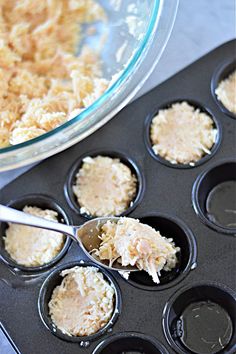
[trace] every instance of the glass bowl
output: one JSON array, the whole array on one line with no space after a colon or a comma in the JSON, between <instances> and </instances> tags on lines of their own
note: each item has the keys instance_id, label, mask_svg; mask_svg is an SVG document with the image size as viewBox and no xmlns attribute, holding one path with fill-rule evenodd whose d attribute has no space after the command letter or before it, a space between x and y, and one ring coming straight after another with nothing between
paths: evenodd
<instances>
[{"instance_id":1,"label":"glass bowl","mask_svg":"<svg viewBox=\"0 0 236 354\"><path fill-rule=\"evenodd\" d=\"M98 50L99 38L105 38L101 53L103 65L104 77L109 80L113 77L113 82L108 89L100 98L74 118L55 129L30 141L0 149L0 171L5 171L32 163L43 159L64 150L85 138L107 122L130 101L139 90L153 70L159 60L167 42L173 26L178 5L178 0L98 0L108 14L108 21L104 24L97 24L97 30L95 35L85 39L82 44L87 44Z\"/></svg>"}]
</instances>

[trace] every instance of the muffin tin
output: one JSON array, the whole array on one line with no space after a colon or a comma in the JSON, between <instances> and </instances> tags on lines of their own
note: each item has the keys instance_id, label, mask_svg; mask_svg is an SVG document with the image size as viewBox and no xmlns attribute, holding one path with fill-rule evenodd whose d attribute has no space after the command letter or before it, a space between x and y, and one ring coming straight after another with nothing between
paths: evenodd
<instances>
[{"instance_id":1,"label":"muffin tin","mask_svg":"<svg viewBox=\"0 0 236 354\"><path fill-rule=\"evenodd\" d=\"M136 176L137 182L137 189L136 194L134 198L131 202L129 207L121 214L118 216L125 216L132 212L141 201L144 193L145 187L144 177L141 169L137 166L136 162L126 155L116 151L104 151L97 149L92 151L88 151L83 155L78 158L70 169L70 173L69 173L64 186L64 192L68 203L73 210L78 214L88 219L92 219L93 217L86 213L81 213L79 204L76 196L73 191L73 187L76 183L76 176L81 167L83 163L83 159L89 156L93 158L97 156L107 156L113 158L117 158L123 163L130 169L132 174Z\"/></svg>"},{"instance_id":2,"label":"muffin tin","mask_svg":"<svg viewBox=\"0 0 236 354\"><path fill-rule=\"evenodd\" d=\"M14 343L17 350L22 354L61 353L119 354L124 353L176 353L191 354L172 339L171 324L177 310L173 306L174 301L189 288L202 287L204 296L212 297L229 311L234 328L234 332L227 349L218 353L232 354L236 352L235 334L236 328L236 293L235 272L236 230L229 232L211 225L205 214L204 204L207 188L201 188L201 182L216 165L235 164L235 144L236 122L220 109L211 90L215 77L216 68L225 68L225 61L233 62L236 41L230 41L211 52L125 108L111 121L91 136L69 149L41 163L12 182L0 191L0 200L2 204L9 204L12 200L21 202L20 206L14 202L13 206L22 208L22 200L33 205L37 203L41 195L56 201L70 221L79 226L87 220L69 201L67 189L73 179L75 168L71 165L78 166L81 157L90 155L91 151L100 152L104 155L122 157L124 162L131 163L139 178L139 197L137 202L126 214L154 226L158 224L167 236L173 235L177 245L181 246L178 265L175 271L163 274L160 285L154 285L145 273L137 273L126 280L123 274L101 270L105 276L117 283L117 290L121 295L122 301L113 324L100 333L100 337L86 338L73 342L55 335L55 329L47 321L47 301L52 284L49 280L62 268L70 268L72 264L81 264L80 261L89 262L76 243L72 242L65 253L45 269L30 272L14 265L4 259L2 237L5 224L1 224L1 251L3 259L0 265L1 289L0 301L2 326ZM217 149L198 164L184 169L153 159L147 146L147 120L164 104L184 100L197 103L211 113L219 130ZM217 174L212 174L211 183L215 186L221 177ZM204 290L214 286L221 290L217 291ZM234 167L229 178L236 179Z\"/></svg>"}]
</instances>

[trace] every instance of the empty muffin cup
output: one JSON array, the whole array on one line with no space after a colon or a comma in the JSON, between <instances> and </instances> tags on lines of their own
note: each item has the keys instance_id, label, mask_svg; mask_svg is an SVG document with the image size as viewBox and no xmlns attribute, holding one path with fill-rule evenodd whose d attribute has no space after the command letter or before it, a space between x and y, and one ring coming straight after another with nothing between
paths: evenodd
<instances>
[{"instance_id":1,"label":"empty muffin cup","mask_svg":"<svg viewBox=\"0 0 236 354\"><path fill-rule=\"evenodd\" d=\"M215 165L198 176L193 186L192 195L193 206L195 211L202 221L204 223L208 226L219 232L234 235L236 232L236 161L232 159L233 160L225 160Z\"/></svg>"},{"instance_id":2,"label":"empty muffin cup","mask_svg":"<svg viewBox=\"0 0 236 354\"><path fill-rule=\"evenodd\" d=\"M45 264L33 266L27 266L19 263L10 256L5 247L5 242L4 238L6 235L6 231L9 227L7 223L1 221L0 226L0 235L1 233L0 242L0 250L1 258L5 264L20 271L25 272L40 272L46 270L51 267L59 261L66 253L71 243L71 239L69 237L63 236L64 238L63 246L62 247L55 257ZM56 212L58 221L62 223L71 224L71 220L63 209L58 202L49 196L41 194L29 194L21 197L9 203L8 206L18 210L23 210L26 206L35 207L45 210L47 209Z\"/></svg>"},{"instance_id":3,"label":"empty muffin cup","mask_svg":"<svg viewBox=\"0 0 236 354\"><path fill-rule=\"evenodd\" d=\"M236 118L236 113L229 110L219 98L216 93L217 88L219 88L220 83L221 83L229 77L236 69L236 62L235 58L233 61L232 58L229 62L228 60L225 62L220 64L216 69L213 75L211 83L211 89L212 95L217 104L221 111L227 115L232 118ZM234 92L232 92L232 94L234 93L235 95L235 86L234 88ZM226 94L223 91L222 94ZM224 89L222 88L221 92ZM219 97L219 92L218 95Z\"/></svg>"},{"instance_id":4,"label":"empty muffin cup","mask_svg":"<svg viewBox=\"0 0 236 354\"><path fill-rule=\"evenodd\" d=\"M208 283L198 283L181 289L174 294L167 303L164 309L162 321L164 333L168 342L175 352L182 354L212 354L221 353L234 354L236 351L236 333L235 329L236 321L236 294L232 290L225 286L214 282Z\"/></svg>"},{"instance_id":5,"label":"empty muffin cup","mask_svg":"<svg viewBox=\"0 0 236 354\"><path fill-rule=\"evenodd\" d=\"M209 109L204 107L199 103L193 100L185 99L173 100L175 101L168 102L156 107L147 117L144 128L144 136L145 144L150 155L157 161L169 167L175 168L186 169L195 167L200 165L209 160L216 152L220 144L222 135L222 130L221 125ZM171 156L165 158L161 156L161 154L154 151L154 144L151 137L151 130L154 119L160 111L169 110L174 105L178 104L182 105L184 104L188 104L188 108L189 110L189 105L196 110L198 109L200 113L203 113L210 117L213 123L210 136L213 144L210 148L204 147L202 143L199 142L198 150L202 150L202 156L197 160L184 163L176 161L175 160L171 161ZM164 146L161 150L165 151L166 155L172 154L174 150L174 146L170 146L170 139L168 137L168 146ZM182 144L185 141L183 137L180 137L178 141ZM166 123L166 118L162 117L161 121ZM184 127L178 127L179 132ZM209 131L207 131L205 136L209 135ZM176 138L171 140L175 140L176 142ZM196 152L194 149L194 155ZM203 128L206 126L204 124ZM192 136L188 134L187 136ZM170 149L169 154L168 149ZM182 155L181 159L184 157Z\"/></svg>"},{"instance_id":6,"label":"empty muffin cup","mask_svg":"<svg viewBox=\"0 0 236 354\"><path fill-rule=\"evenodd\" d=\"M69 171L67 179L65 183L64 190L66 199L70 207L78 214L86 218L90 219L94 217L103 216L108 216L106 215L92 215L87 211L85 207L80 205L77 197L73 190L76 183L77 175L83 166L84 162L85 162L89 159L91 160L100 156L115 159L119 159L122 164L129 168L129 170L134 178L136 179L136 190L133 197L131 198L129 206L120 214L112 216L123 216L127 215L133 211L141 201L144 191L144 177L142 173L137 165L131 158L120 152L108 151L92 151L94 152L89 152L80 157L73 165ZM103 200L102 203L105 204L107 200Z\"/></svg>"},{"instance_id":7,"label":"empty muffin cup","mask_svg":"<svg viewBox=\"0 0 236 354\"><path fill-rule=\"evenodd\" d=\"M121 311L121 293L118 284L110 273L98 265L91 262L78 261L65 264L59 267L52 272L45 280L41 287L38 299L38 309L40 317L47 329L51 331L51 333L60 338L66 341L75 342L80 343L81 346L88 345L92 341L105 334L116 322ZM93 334L81 336L73 335L67 333L58 328L51 318L49 307L49 303L52 298L53 292L56 287L61 285L64 278L62 278L61 272L66 270L70 270L77 266L80 267L91 267L95 268L103 275L103 279L111 286L114 291L114 300L113 304L114 306L113 311L109 320L106 324ZM90 311L88 308L88 312Z\"/></svg>"},{"instance_id":8,"label":"empty muffin cup","mask_svg":"<svg viewBox=\"0 0 236 354\"><path fill-rule=\"evenodd\" d=\"M162 270L160 277L159 275L160 283L158 284L154 283L151 277L147 272L143 271L130 272L127 278L125 273L120 275L130 284L143 290L155 291L156 290L163 290L175 285L185 278L191 269L196 269L197 251L197 246L195 238L190 229L181 221L177 218L164 214L151 214L151 215L140 217L139 219L141 223L146 224L152 227L157 231L159 231L162 236L172 239L176 246L180 248L180 250L177 254L177 262L176 267L169 271Z\"/></svg>"},{"instance_id":9,"label":"empty muffin cup","mask_svg":"<svg viewBox=\"0 0 236 354\"><path fill-rule=\"evenodd\" d=\"M164 346L155 338L151 336L136 332L127 332L123 333L118 333L109 337L109 338L101 342L95 349L92 354L135 354L168 354L168 352Z\"/></svg>"}]
</instances>

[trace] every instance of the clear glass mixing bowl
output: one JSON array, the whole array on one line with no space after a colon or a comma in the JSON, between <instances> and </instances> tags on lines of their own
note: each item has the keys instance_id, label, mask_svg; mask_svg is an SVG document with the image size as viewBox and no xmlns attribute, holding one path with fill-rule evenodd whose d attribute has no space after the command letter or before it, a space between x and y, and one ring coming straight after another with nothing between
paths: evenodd
<instances>
[{"instance_id":1,"label":"clear glass mixing bowl","mask_svg":"<svg viewBox=\"0 0 236 354\"><path fill-rule=\"evenodd\" d=\"M116 79L106 92L95 102L77 116L59 127L41 136L21 144L0 149L0 171L8 170L38 161L57 153L69 147L85 138L107 122L133 98L151 73L159 59L164 49L172 29L178 5L178 0L99 0L98 2L104 7L108 16L107 24L97 26L96 35L84 40L82 44L87 43L95 49L101 44L100 38L104 39L101 55L103 63L104 77L110 80L115 73Z\"/></svg>"}]
</instances>

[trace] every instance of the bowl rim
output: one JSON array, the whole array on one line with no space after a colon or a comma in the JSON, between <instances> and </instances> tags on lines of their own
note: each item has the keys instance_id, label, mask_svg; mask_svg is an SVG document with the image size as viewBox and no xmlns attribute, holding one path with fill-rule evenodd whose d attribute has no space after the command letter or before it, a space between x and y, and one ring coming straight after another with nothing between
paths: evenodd
<instances>
[{"instance_id":1,"label":"bowl rim","mask_svg":"<svg viewBox=\"0 0 236 354\"><path fill-rule=\"evenodd\" d=\"M128 62L126 67L120 76L106 92L96 101L72 120L57 128L36 138L14 146L7 147L0 149L0 171L6 171L31 164L56 154L68 148L84 139L106 123L126 105L135 96L154 69L162 54L172 31L178 8L179 0L172 1L168 4L163 0L154 0L154 2L149 22L146 27L146 31L136 51ZM147 64L146 57L149 57L151 62ZM158 34L159 41L155 40ZM111 99L113 103L111 106Z\"/></svg>"},{"instance_id":2,"label":"bowl rim","mask_svg":"<svg viewBox=\"0 0 236 354\"><path fill-rule=\"evenodd\" d=\"M58 132L62 131L66 128L74 124L75 122L84 121L87 117L89 113L93 113L97 108L103 104L105 100L109 99L114 91L116 89L124 82L128 75L132 70L136 63L140 58L145 48L149 38L155 25L156 20L158 16L161 6L163 0L155 0L154 7L150 21L148 25L148 28L142 41L140 45L119 78L93 103L86 108L79 114L73 118L56 128L37 137L21 143L14 145L2 148L0 148L0 155L9 151L16 151L21 148L31 145L31 144L45 140L46 138L54 135Z\"/></svg>"}]
</instances>

